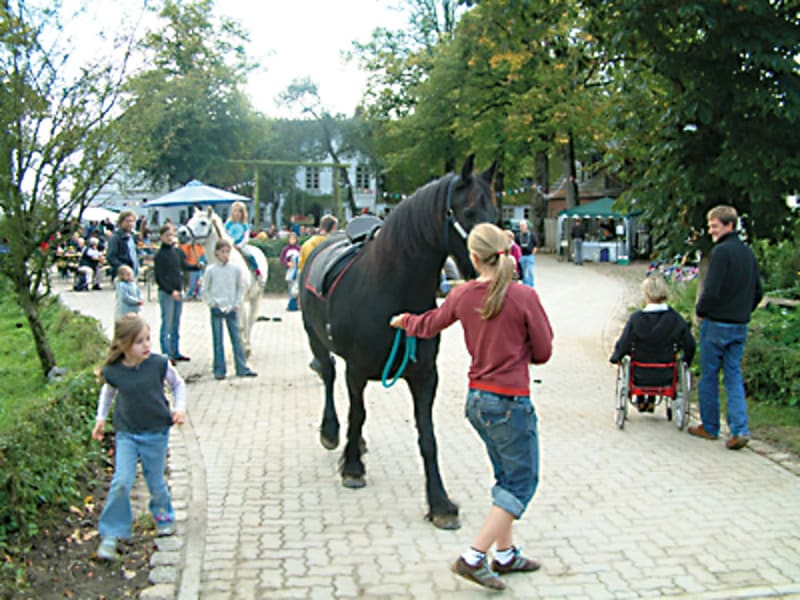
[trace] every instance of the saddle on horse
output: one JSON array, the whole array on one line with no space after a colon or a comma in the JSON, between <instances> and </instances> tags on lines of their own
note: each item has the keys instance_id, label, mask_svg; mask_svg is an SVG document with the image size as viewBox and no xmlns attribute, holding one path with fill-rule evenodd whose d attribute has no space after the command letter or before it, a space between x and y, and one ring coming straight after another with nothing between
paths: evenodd
<instances>
[{"instance_id":1,"label":"saddle on horse","mask_svg":"<svg viewBox=\"0 0 800 600\"><path fill-rule=\"evenodd\" d=\"M341 277L350 265L365 243L373 239L382 224L382 220L375 216L366 215L355 218L348 223L344 234L333 234L328 241L313 252L304 270L304 286L320 299L324 299L332 293Z\"/></svg>"}]
</instances>

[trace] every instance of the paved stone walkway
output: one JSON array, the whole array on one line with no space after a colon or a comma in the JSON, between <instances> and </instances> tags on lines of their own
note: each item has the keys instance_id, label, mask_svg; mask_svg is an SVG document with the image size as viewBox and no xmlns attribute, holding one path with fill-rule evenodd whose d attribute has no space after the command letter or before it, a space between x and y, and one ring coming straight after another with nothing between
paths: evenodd
<instances>
[{"instance_id":1,"label":"paved stone walkway","mask_svg":"<svg viewBox=\"0 0 800 600\"><path fill-rule=\"evenodd\" d=\"M424 483L409 393L401 383L387 392L374 382L367 388L367 487L358 491L342 488L336 468L340 451L324 451L317 438L323 399L322 385L307 366L310 357L299 314L285 312L285 300L269 297L262 302L261 315L271 319L256 323L251 364L259 378L216 381L211 377L209 312L201 302L185 304L181 348L193 361L178 366L189 383L189 423L171 434L170 480L179 513L179 536L162 542L151 577L157 583L142 598L220 599L303 598L481 598L489 594L449 573L449 564L471 541L490 505L491 469L483 447L462 414L468 361L458 324L444 333L439 363L441 382L434 411L441 468L448 492L461 508L462 530L441 532L425 521ZM555 352L549 364L532 370L541 441L541 484L525 516L515 527L515 541L544 564L540 573L508 577L507 598L723 598L800 597L800 477L754 451L727 451L722 440L713 443L690 437L666 421L662 408L657 415L634 414L623 432L613 424L615 371L606 360L631 297L629 288L608 273L615 265L574 266L544 255L537 260L537 287L555 329ZM67 304L98 317L109 332L113 308L112 291L62 294ZM158 308L155 298L143 307L157 346ZM348 409L343 375L337 379L337 408L344 424Z\"/></svg>"}]
</instances>

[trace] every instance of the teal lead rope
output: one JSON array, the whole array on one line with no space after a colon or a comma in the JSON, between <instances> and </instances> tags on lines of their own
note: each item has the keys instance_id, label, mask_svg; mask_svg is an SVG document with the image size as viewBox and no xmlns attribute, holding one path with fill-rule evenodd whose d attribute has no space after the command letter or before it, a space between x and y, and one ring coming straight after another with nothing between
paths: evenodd
<instances>
[{"instance_id":1,"label":"teal lead rope","mask_svg":"<svg viewBox=\"0 0 800 600\"><path fill-rule=\"evenodd\" d=\"M391 352L383 370L382 377L382 387L389 388L394 385L401 376L405 369L409 360L416 363L416 336L406 336L405 353L401 365L391 381L387 383L391 367L395 360L401 339L404 333L404 329L398 329L396 333Z\"/></svg>"}]
</instances>

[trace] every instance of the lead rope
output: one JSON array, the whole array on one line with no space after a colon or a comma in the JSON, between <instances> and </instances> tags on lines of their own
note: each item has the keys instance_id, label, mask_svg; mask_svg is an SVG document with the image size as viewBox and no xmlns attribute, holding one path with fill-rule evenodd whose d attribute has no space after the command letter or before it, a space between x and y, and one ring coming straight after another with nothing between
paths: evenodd
<instances>
[{"instance_id":1,"label":"lead rope","mask_svg":"<svg viewBox=\"0 0 800 600\"><path fill-rule=\"evenodd\" d=\"M406 336L405 353L401 365L391 381L387 383L391 367L396 357L401 339L404 333L404 329L398 329L396 333L391 352L383 370L382 377L382 385L386 388L393 386L403 373L409 360L416 363L416 337L412 336Z\"/></svg>"}]
</instances>

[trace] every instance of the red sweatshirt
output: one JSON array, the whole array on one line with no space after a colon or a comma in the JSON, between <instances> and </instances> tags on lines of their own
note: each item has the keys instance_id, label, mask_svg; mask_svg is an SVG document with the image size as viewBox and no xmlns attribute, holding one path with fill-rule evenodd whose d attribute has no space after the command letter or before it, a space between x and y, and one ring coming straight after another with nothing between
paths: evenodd
<instances>
[{"instance_id":1,"label":"red sweatshirt","mask_svg":"<svg viewBox=\"0 0 800 600\"><path fill-rule=\"evenodd\" d=\"M483 302L489 286L489 282L471 281L455 288L440 307L428 311L420 315L408 315L404 320L403 326L408 335L424 338L432 337L457 320L461 321L467 348L472 358L469 373L469 387L506 395L530 396L528 363L539 364L547 362L551 355L553 334L549 321L536 293L532 288L512 283L509 287L500 313L490 320L483 320L478 311Z\"/></svg>"}]
</instances>

